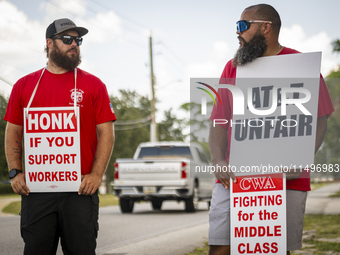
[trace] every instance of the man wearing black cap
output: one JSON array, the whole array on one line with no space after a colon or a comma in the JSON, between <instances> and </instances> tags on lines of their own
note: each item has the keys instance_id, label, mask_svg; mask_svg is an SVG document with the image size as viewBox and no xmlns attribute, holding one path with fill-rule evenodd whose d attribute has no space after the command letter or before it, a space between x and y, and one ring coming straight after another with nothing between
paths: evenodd
<instances>
[{"instance_id":1,"label":"man wearing black cap","mask_svg":"<svg viewBox=\"0 0 340 255\"><path fill-rule=\"evenodd\" d=\"M78 27L70 19L59 19L50 24L46 31L46 50L48 61L46 68L39 70L20 79L13 87L4 119L7 120L5 139L5 146L12 187L15 193L22 195L21 222L21 234L25 243L24 254L56 254L58 243L60 237L64 254L95 254L96 242L98 227L98 208L99 200L97 191L99 187L113 149L114 135L113 122L116 118L108 97L106 86L96 77L78 68L81 61L79 47L82 43L82 37L89 32L86 28ZM79 190L75 192L53 192L59 185L47 185L46 190L37 192L31 192L26 184L28 176L27 171L29 164L42 164L38 157L30 157L28 152L32 146L25 143L25 152L26 178L23 172L22 153L22 135L27 132L27 123L33 123L38 138L47 131L48 117L51 112L65 111L66 107L69 115L55 114L54 118L54 129L65 128L69 124L70 128L79 120L80 155L72 154L66 157L64 153L64 158L60 163L56 157L47 154L52 167L53 161L63 165L66 169L76 161L79 155L79 174L75 171L68 173L65 169L62 173L52 172L45 168L43 173L39 173L37 181L44 183L50 181L68 182L79 181ZM44 114L45 119L35 120L39 115L33 115L34 111ZM57 122L64 117L63 122Z\"/></svg>"}]
</instances>

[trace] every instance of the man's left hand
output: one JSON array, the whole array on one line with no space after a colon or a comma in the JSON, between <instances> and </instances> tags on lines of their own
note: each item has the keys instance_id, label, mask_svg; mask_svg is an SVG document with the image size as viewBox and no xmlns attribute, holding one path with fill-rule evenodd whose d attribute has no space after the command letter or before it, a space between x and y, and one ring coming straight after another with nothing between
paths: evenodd
<instances>
[{"instance_id":1,"label":"man's left hand","mask_svg":"<svg viewBox=\"0 0 340 255\"><path fill-rule=\"evenodd\" d=\"M101 183L102 180L102 176L98 175L97 175L94 173L89 173L91 174L84 175L82 176L82 180L78 193L80 195L90 195L94 194L99 187Z\"/></svg>"}]
</instances>

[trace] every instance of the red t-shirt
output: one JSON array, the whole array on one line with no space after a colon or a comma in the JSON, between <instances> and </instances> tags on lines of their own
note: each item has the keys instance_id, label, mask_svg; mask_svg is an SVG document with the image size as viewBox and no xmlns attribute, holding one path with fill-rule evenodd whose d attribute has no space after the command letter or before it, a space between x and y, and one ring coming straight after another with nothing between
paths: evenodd
<instances>
[{"instance_id":1,"label":"red t-shirt","mask_svg":"<svg viewBox=\"0 0 340 255\"><path fill-rule=\"evenodd\" d=\"M214 105L210 118L213 122L214 119L227 119L229 124L232 117L233 106L232 95L228 89L219 89L218 93L223 100L223 107L218 106L220 104ZM318 118L328 114L328 118L334 110L332 102L327 88L324 80L321 75L319 92L318 113ZM310 191L310 181L309 179L310 175L309 171L303 171L299 178L295 180L291 180L287 182L286 188L289 189L306 191ZM232 66L232 59L226 65L222 73L220 80L220 84L230 84L235 85L235 81L237 68ZM284 47L278 55L292 54L301 52L285 47ZM230 148L230 142L228 145L225 156L226 161L229 162ZM229 125L225 124L221 124L222 127L229 131ZM233 132L228 132L228 141L231 141L231 133ZM219 183L218 179L216 183Z\"/></svg>"},{"instance_id":2,"label":"red t-shirt","mask_svg":"<svg viewBox=\"0 0 340 255\"><path fill-rule=\"evenodd\" d=\"M111 105L105 84L98 78L80 69L77 69L77 98L80 114L80 136L81 158L81 175L90 173L92 166L97 145L97 138L96 125L111 121L115 121L116 119L113 109ZM67 107L75 105L73 100L75 85L74 70L61 74L54 74L45 70L31 105L30 107ZM4 120L14 124L23 126L23 108L27 107L33 91L41 75L43 68L18 80L13 87L4 118Z\"/></svg>"}]
</instances>

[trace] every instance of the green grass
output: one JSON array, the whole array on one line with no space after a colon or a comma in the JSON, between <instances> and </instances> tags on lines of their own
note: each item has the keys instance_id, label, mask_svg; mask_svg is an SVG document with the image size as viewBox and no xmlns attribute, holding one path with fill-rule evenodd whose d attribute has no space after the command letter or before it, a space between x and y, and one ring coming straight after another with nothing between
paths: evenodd
<instances>
[{"instance_id":1,"label":"green grass","mask_svg":"<svg viewBox=\"0 0 340 255\"><path fill-rule=\"evenodd\" d=\"M335 238L340 237L340 215L324 215L318 214L320 215L305 215L304 222L304 230L316 230L316 238Z\"/></svg>"},{"instance_id":2,"label":"green grass","mask_svg":"<svg viewBox=\"0 0 340 255\"><path fill-rule=\"evenodd\" d=\"M19 198L22 196L17 194L12 193L14 194L0 194L0 198L2 199L3 198Z\"/></svg>"},{"instance_id":3,"label":"green grass","mask_svg":"<svg viewBox=\"0 0 340 255\"><path fill-rule=\"evenodd\" d=\"M102 207L108 206L119 205L119 201L118 197L115 196L110 194L106 194L104 195L99 195L100 202L99 206Z\"/></svg>"},{"instance_id":4,"label":"green grass","mask_svg":"<svg viewBox=\"0 0 340 255\"><path fill-rule=\"evenodd\" d=\"M310 248L315 249L316 247L317 251L329 251L340 252L340 243L338 242L329 242L313 241L309 241L306 243L311 244L315 245L314 246ZM303 250L307 250L309 249L305 249Z\"/></svg>"},{"instance_id":5,"label":"green grass","mask_svg":"<svg viewBox=\"0 0 340 255\"><path fill-rule=\"evenodd\" d=\"M315 237L316 239L323 238L327 239L331 239L340 237L340 214L338 215L305 215L304 220L304 230L316 230ZM302 250L311 252L311 254L319 254L317 255L326 254L330 254L327 252L340 252L340 242L333 242L329 241L325 242L315 240L311 240L306 243L314 246L310 247L306 247L301 249ZM207 241L204 247L196 248L192 253L188 253L185 255L208 255L209 247ZM290 254L298 254L294 252Z\"/></svg>"},{"instance_id":6,"label":"green grass","mask_svg":"<svg viewBox=\"0 0 340 255\"><path fill-rule=\"evenodd\" d=\"M12 214L19 215L21 208L21 202L19 201L15 201L17 202L13 202L6 206L2 211L2 212Z\"/></svg>"},{"instance_id":7,"label":"green grass","mask_svg":"<svg viewBox=\"0 0 340 255\"><path fill-rule=\"evenodd\" d=\"M312 183L310 184L311 188L312 191L320 188L327 185L327 183Z\"/></svg>"},{"instance_id":8,"label":"green grass","mask_svg":"<svg viewBox=\"0 0 340 255\"><path fill-rule=\"evenodd\" d=\"M187 253L186 255L208 255L209 249L208 242L205 242L203 247L198 248L194 248L196 249L191 253Z\"/></svg>"},{"instance_id":9,"label":"green grass","mask_svg":"<svg viewBox=\"0 0 340 255\"><path fill-rule=\"evenodd\" d=\"M108 206L119 205L119 200L116 196L112 195L99 195L99 199L100 201L99 206L102 207ZM3 209L4 214L5 213L8 213L18 215L21 209L21 203L20 201L16 201L11 203ZM19 197L21 196L15 194L13 195L0 196L2 198L8 198Z\"/></svg>"},{"instance_id":10,"label":"green grass","mask_svg":"<svg viewBox=\"0 0 340 255\"><path fill-rule=\"evenodd\" d=\"M330 197L340 197L340 189L338 192L329 196Z\"/></svg>"}]
</instances>

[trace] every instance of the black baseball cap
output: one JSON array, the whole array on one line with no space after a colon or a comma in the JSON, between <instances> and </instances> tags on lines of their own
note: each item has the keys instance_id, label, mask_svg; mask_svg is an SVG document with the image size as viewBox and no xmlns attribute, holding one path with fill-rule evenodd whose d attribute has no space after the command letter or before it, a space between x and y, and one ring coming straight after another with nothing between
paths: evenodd
<instances>
[{"instance_id":1,"label":"black baseball cap","mask_svg":"<svg viewBox=\"0 0 340 255\"><path fill-rule=\"evenodd\" d=\"M46 39L51 38L54 36L58 34L66 31L71 30L77 31L80 37L86 35L88 32L89 31L85 28L81 27L77 27L75 23L69 19L65 18L61 19L56 20L47 27L46 32Z\"/></svg>"}]
</instances>

